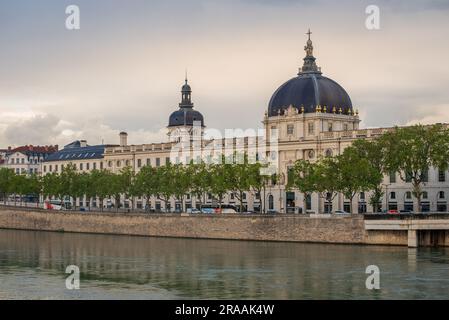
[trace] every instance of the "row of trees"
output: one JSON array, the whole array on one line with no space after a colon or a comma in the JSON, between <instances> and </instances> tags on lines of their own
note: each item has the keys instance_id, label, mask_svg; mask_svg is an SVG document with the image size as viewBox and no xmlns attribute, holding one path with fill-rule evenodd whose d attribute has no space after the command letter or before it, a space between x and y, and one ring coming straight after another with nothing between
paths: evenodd
<instances>
[{"instance_id":1,"label":"row of trees","mask_svg":"<svg viewBox=\"0 0 449 320\"><path fill-rule=\"evenodd\" d=\"M155 197L165 203L165 209L170 199L175 198L180 202L184 211L187 194L195 195L200 204L204 203L207 194L211 194L221 207L225 195L231 192L240 203L240 210L243 211L244 192L250 192L261 195L265 198L267 185L276 177L260 175L261 163L251 164L246 157L239 163L205 164L191 164L187 166L180 164L169 164L158 167L145 166L136 174L131 167L126 167L116 174L106 170L94 170L90 172L77 172L75 167L71 165L65 166L60 174L51 173L42 177L17 175L13 171L6 169L0 169L0 191L6 201L9 195L41 195L45 198L70 199L76 200L85 197L88 205L91 199L98 198L103 209L105 199L114 199L116 208L119 207L120 199L123 194L131 203L131 207L134 207L133 199L142 197L147 199L148 208L151 197ZM265 201L263 201L261 210L265 210L264 205Z\"/></svg>"},{"instance_id":2,"label":"row of trees","mask_svg":"<svg viewBox=\"0 0 449 320\"><path fill-rule=\"evenodd\" d=\"M265 212L265 203L266 189L270 184L270 180L276 182L278 176L266 176L260 174L261 164L250 164L245 156L240 163L204 164L176 165L170 164L159 167L145 166L137 174L129 166L116 174L106 170L94 170L88 173L78 173L73 165L66 166L60 174L52 173L41 177L16 175L12 170L0 169L0 192L6 201L9 195L42 195L46 198L75 199L86 197L88 205L91 199L98 198L103 209L105 199L115 199L117 208L122 194L132 202L136 198L143 197L149 201L151 197L156 197L167 204L173 197L181 201L183 211L187 194L195 195L199 203L204 203L207 194L212 194L221 207L225 194L233 193L239 202L242 212L245 191L263 196L261 211ZM418 210L421 210L421 201L426 174L431 166L447 171L449 155L449 130L442 125L438 124L430 126L419 125L394 129L375 139L367 140L357 140L340 154L334 157L324 157L313 163L305 160L298 160L288 174L287 188L294 188L305 194L318 193L321 198L330 203L340 193L350 200L352 213L352 200L358 192L372 192L369 201L375 211L380 210L383 196L382 180L384 175L397 172L401 180L411 184L411 189L418 202Z\"/></svg>"},{"instance_id":3,"label":"row of trees","mask_svg":"<svg viewBox=\"0 0 449 320\"><path fill-rule=\"evenodd\" d=\"M298 189L305 194L317 193L329 203L340 193L350 200L352 213L352 200L357 193L371 191L369 202L375 212L380 211L383 195L382 181L384 175L398 174L401 180L411 184L412 194L416 197L419 211L421 210L421 201L423 193L423 189L428 171L432 167L447 171L449 158L449 130L441 124L429 126L416 125L408 127L396 128L373 140L358 140L344 150L341 154L334 157L322 158L313 163L305 160L298 160L289 174L288 187Z\"/></svg>"}]
</instances>

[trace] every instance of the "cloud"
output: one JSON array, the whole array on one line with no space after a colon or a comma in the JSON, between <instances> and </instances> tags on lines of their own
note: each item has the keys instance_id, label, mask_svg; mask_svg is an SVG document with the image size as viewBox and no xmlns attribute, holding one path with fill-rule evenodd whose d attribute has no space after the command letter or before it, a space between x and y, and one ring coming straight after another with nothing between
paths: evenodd
<instances>
[{"instance_id":1,"label":"cloud","mask_svg":"<svg viewBox=\"0 0 449 320\"><path fill-rule=\"evenodd\" d=\"M56 128L58 124L59 120L57 117L50 115L35 115L30 118L25 120L18 120L8 125L7 126L3 133L4 138L6 143L19 145L32 144L48 144L49 137L53 137L58 134Z\"/></svg>"},{"instance_id":2,"label":"cloud","mask_svg":"<svg viewBox=\"0 0 449 320\"><path fill-rule=\"evenodd\" d=\"M417 109L417 114L414 119L410 120L406 125L423 124L445 123L449 123L449 103L447 104L434 106L432 109L432 112L429 113L429 108L426 106L422 106Z\"/></svg>"}]
</instances>

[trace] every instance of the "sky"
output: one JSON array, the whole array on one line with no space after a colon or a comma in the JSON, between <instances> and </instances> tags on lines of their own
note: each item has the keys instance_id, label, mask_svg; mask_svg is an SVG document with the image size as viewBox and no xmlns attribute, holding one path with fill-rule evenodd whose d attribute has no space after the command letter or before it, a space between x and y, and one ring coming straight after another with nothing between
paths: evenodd
<instances>
[{"instance_id":1,"label":"sky","mask_svg":"<svg viewBox=\"0 0 449 320\"><path fill-rule=\"evenodd\" d=\"M307 29L311 29L315 55L324 75L336 81L346 89L360 114L362 127L380 127L421 123L449 122L449 0L355 0L351 1L309 0L163 0L0 0L0 148L27 144L42 145L57 144L62 146L78 139L86 139L89 144L118 143L118 132L129 132L129 143L136 144L165 141L169 114L178 108L181 88L187 68L195 108L203 114L207 127L222 130L229 128L259 128L271 96L282 83L295 76L302 63ZM80 30L66 30L66 6L74 4L80 7ZM380 30L367 30L365 8L372 3L380 8Z\"/></svg>"}]
</instances>

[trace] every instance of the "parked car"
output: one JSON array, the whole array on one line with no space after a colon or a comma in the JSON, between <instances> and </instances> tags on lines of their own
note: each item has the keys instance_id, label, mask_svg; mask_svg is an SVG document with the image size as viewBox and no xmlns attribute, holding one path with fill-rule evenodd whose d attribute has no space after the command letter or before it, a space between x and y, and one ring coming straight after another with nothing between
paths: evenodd
<instances>
[{"instance_id":1,"label":"parked car","mask_svg":"<svg viewBox=\"0 0 449 320\"><path fill-rule=\"evenodd\" d=\"M399 211L396 209L390 209L392 210L388 210L387 213L388 214L399 214Z\"/></svg>"},{"instance_id":2,"label":"parked car","mask_svg":"<svg viewBox=\"0 0 449 320\"><path fill-rule=\"evenodd\" d=\"M187 211L188 214L200 214L201 212L199 209L195 208L188 208Z\"/></svg>"},{"instance_id":3,"label":"parked car","mask_svg":"<svg viewBox=\"0 0 449 320\"><path fill-rule=\"evenodd\" d=\"M215 213L215 209L213 208L208 207L204 207L202 208L201 209L201 213L206 214L213 214Z\"/></svg>"},{"instance_id":4,"label":"parked car","mask_svg":"<svg viewBox=\"0 0 449 320\"><path fill-rule=\"evenodd\" d=\"M351 214L343 210L337 210L333 213L336 215L349 215Z\"/></svg>"},{"instance_id":5,"label":"parked car","mask_svg":"<svg viewBox=\"0 0 449 320\"><path fill-rule=\"evenodd\" d=\"M410 214L413 212L410 210L400 210L399 213L404 214Z\"/></svg>"},{"instance_id":6,"label":"parked car","mask_svg":"<svg viewBox=\"0 0 449 320\"><path fill-rule=\"evenodd\" d=\"M231 208L222 208L221 211L221 213L227 214L232 213L237 213L237 211L235 209Z\"/></svg>"},{"instance_id":7,"label":"parked car","mask_svg":"<svg viewBox=\"0 0 449 320\"><path fill-rule=\"evenodd\" d=\"M279 214L279 212L275 210L271 209L269 209L268 211L267 209L267 214Z\"/></svg>"}]
</instances>

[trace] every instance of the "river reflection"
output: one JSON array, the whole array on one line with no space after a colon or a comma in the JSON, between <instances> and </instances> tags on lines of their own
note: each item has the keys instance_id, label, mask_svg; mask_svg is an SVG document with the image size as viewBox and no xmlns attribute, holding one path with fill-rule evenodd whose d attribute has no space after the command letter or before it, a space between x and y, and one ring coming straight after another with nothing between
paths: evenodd
<instances>
[{"instance_id":1,"label":"river reflection","mask_svg":"<svg viewBox=\"0 0 449 320\"><path fill-rule=\"evenodd\" d=\"M412 250L402 247L362 246L207 240L154 238L22 231L0 230L0 299L431 299L449 299L449 249L426 249ZM65 288L65 268L69 265L78 265L81 271L81 289L72 291ZM368 265L377 265L381 272L381 290L367 290L365 286L366 275L365 270Z\"/></svg>"}]
</instances>

